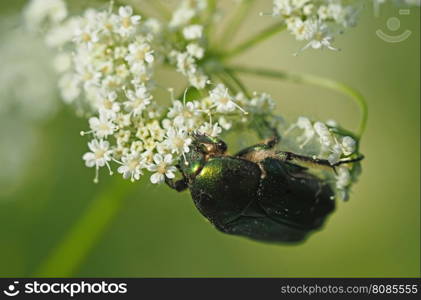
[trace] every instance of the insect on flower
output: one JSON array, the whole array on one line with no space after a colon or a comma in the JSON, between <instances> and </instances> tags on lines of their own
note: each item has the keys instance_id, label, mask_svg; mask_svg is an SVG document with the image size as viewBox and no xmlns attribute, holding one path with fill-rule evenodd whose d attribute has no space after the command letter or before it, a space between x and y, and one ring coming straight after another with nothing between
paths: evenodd
<instances>
[{"instance_id":1,"label":"insect on flower","mask_svg":"<svg viewBox=\"0 0 421 300\"><path fill-rule=\"evenodd\" d=\"M327 217L334 209L334 198L348 199L351 186L357 179L360 169L359 141L367 119L367 111L363 97L343 85L323 79L319 85L338 90L351 96L361 105L363 114L358 133L354 134L332 123L315 122L306 117L299 117L295 123L290 123L275 110L275 100L267 93L253 93L238 75L244 73L314 84L312 77L232 65L229 59L285 29L305 44L304 48L337 50L333 42L338 33L354 25L360 1L331 0L309 1L267 0L273 3L272 15L277 22L239 45L229 46L237 30L210 30L220 23L218 1L198 0L182 0L167 17L155 18L143 13L143 3L134 1L133 6L115 7L111 0L108 10L89 8L83 13L68 15L64 0L32 0L26 14L28 24L37 25L60 62L58 85L63 99L76 108L81 115L89 117L89 130L80 132L92 136L83 158L87 167L95 168L95 182L98 182L99 170L106 167L111 175L113 169L125 179L136 182L146 177L154 184L165 183L177 191L189 189L196 207L220 231L259 240L279 242L296 242L305 239L310 232L321 227ZM229 132L242 133L268 138L265 142L247 148L233 155L227 154L227 145L220 137ZM174 90L162 82L157 71L162 67L175 71L188 82L183 97L174 97ZM171 102L161 96L158 91L163 88L170 90ZM209 36L219 31L224 33L222 38ZM283 152L277 148L281 133ZM240 1L242 5L249 5L252 1Z\"/></svg>"},{"instance_id":2,"label":"insect on flower","mask_svg":"<svg viewBox=\"0 0 421 300\"><path fill-rule=\"evenodd\" d=\"M227 155L227 144L218 138L200 134L195 134L189 151L177 166L181 173L183 178L177 181L167 177L165 179L168 186L178 191L189 189L194 202L199 211L221 232L248 237L253 239L272 242L296 242L304 240L310 232L321 227L327 216L335 209L334 192L326 181L310 173L306 165L313 167L325 167L336 173L336 167L360 161L364 157L360 156L348 159L344 159L332 164L327 160L304 156L289 152L274 150L280 138L274 137L263 142L246 148L233 155ZM343 181L346 170L340 167L341 181Z\"/></svg>"}]
</instances>

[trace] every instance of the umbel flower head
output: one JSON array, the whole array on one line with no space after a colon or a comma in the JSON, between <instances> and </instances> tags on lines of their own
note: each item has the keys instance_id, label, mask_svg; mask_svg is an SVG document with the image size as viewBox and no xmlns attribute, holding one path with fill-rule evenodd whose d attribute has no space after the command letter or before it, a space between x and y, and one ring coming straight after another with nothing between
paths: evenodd
<instances>
[{"instance_id":1,"label":"umbel flower head","mask_svg":"<svg viewBox=\"0 0 421 300\"><path fill-rule=\"evenodd\" d=\"M294 35L298 41L304 41L307 43L301 50L308 48L319 49L326 48L332 50L338 50L333 45L334 36L342 32L347 28L356 24L359 10L361 9L362 1L332 0L321 0L317 1L303 0L273 0L273 10L272 15L281 18L286 24L289 32Z\"/></svg>"},{"instance_id":2,"label":"umbel flower head","mask_svg":"<svg viewBox=\"0 0 421 300\"><path fill-rule=\"evenodd\" d=\"M105 167L113 175L115 169L124 178L135 182L147 176L153 184L164 183L166 178L173 179L177 173L176 165L190 150L193 134L198 133L214 137L224 135L227 131L246 129L262 136L262 124L268 124L279 131L283 138L283 146L296 152L328 160L333 165L342 159L358 156L358 140L334 123L330 122L325 123L302 117L292 124L286 124L282 117L274 114L275 102L268 93L250 93L229 72L224 70L220 53L209 48L209 23L217 17L217 10L212 10L207 0L182 0L169 19L163 21L142 15L130 6L110 7L106 9L89 8L79 15L69 16L63 0L33 0L25 11L29 26L43 30L45 42L57 53L55 61L59 75L58 85L64 101L74 106L80 114L87 117L88 123L82 135L89 137L88 145L89 151L82 156L86 166L96 170L95 181L97 183L100 170ZM299 40L307 41L305 48L333 48L333 24L341 29L355 24L356 5L344 5L345 1L312 1L274 0L273 15L281 18L289 30ZM183 95L176 98L170 86L167 99L157 98L155 91L163 88L155 74L156 68L163 65L169 67L183 76L189 84ZM342 198L346 199L351 185L356 179L360 168L356 166L343 165L334 172L325 172L321 175L334 186Z\"/></svg>"}]
</instances>

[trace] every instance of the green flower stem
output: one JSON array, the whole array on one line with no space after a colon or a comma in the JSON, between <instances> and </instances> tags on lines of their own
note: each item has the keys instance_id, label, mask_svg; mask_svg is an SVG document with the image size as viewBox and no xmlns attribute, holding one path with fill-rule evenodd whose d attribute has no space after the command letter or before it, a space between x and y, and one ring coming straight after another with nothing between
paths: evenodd
<instances>
[{"instance_id":1,"label":"green flower stem","mask_svg":"<svg viewBox=\"0 0 421 300\"><path fill-rule=\"evenodd\" d=\"M211 41L212 31L213 31L214 19L213 21L214 14L217 8L217 5L216 0L208 0L207 6L207 10L205 18L205 34L208 38L208 43L212 42Z\"/></svg>"},{"instance_id":2,"label":"green flower stem","mask_svg":"<svg viewBox=\"0 0 421 300\"><path fill-rule=\"evenodd\" d=\"M172 15L172 14L168 8L164 5L162 4L160 0L150 0L152 1L147 1L148 4L154 8L156 12L160 14L165 20L170 20Z\"/></svg>"},{"instance_id":3,"label":"green flower stem","mask_svg":"<svg viewBox=\"0 0 421 300\"><path fill-rule=\"evenodd\" d=\"M238 93L238 91L236 87L231 83L232 79L229 77L228 77L226 73L222 72L221 73L217 73L215 76L228 88L231 93L236 94Z\"/></svg>"},{"instance_id":4,"label":"green flower stem","mask_svg":"<svg viewBox=\"0 0 421 300\"><path fill-rule=\"evenodd\" d=\"M208 20L212 18L216 11L217 7L217 0L208 0L207 7L207 14Z\"/></svg>"},{"instance_id":5,"label":"green flower stem","mask_svg":"<svg viewBox=\"0 0 421 300\"><path fill-rule=\"evenodd\" d=\"M64 238L57 246L47 258L34 275L37 277L71 277L97 242L112 220L115 217L122 205L123 201L137 185L126 181L120 178L115 178L111 185L104 189L89 205L89 206L83 214L77 221Z\"/></svg>"},{"instance_id":6,"label":"green flower stem","mask_svg":"<svg viewBox=\"0 0 421 300\"><path fill-rule=\"evenodd\" d=\"M224 73L229 77L230 77L233 82L235 83L248 99L250 99L251 98L251 94L250 94L245 86L242 82L235 74L232 70L226 69Z\"/></svg>"},{"instance_id":7,"label":"green flower stem","mask_svg":"<svg viewBox=\"0 0 421 300\"><path fill-rule=\"evenodd\" d=\"M252 7L252 5L255 0L242 0L240 6L237 11L230 23L227 25L226 30L223 34L219 44L223 46L224 47L229 44L230 41L232 41L233 37L238 30L240 26L243 22Z\"/></svg>"},{"instance_id":8,"label":"green flower stem","mask_svg":"<svg viewBox=\"0 0 421 300\"><path fill-rule=\"evenodd\" d=\"M311 84L312 85L328 88L342 93L348 96L357 103L361 111L361 118L356 136L360 140L365 130L368 117L368 107L365 99L361 93L345 84L337 81L308 74L296 74L283 71L278 71L259 68L252 68L241 66L232 66L230 67L226 67L226 69L236 72L252 74L267 77L290 81L297 83Z\"/></svg>"},{"instance_id":9,"label":"green flower stem","mask_svg":"<svg viewBox=\"0 0 421 300\"><path fill-rule=\"evenodd\" d=\"M286 29L286 25L282 22L283 23L277 23L263 30L254 36L242 43L238 46L231 50L229 50L221 55L222 59L227 59L242 53L252 47L265 40L269 38L275 34L280 32Z\"/></svg>"}]
</instances>

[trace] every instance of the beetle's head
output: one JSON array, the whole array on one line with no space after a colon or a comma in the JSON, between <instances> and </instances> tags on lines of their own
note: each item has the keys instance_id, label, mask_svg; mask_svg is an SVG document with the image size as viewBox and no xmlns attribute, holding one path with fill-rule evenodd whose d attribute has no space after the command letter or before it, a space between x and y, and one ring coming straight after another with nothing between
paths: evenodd
<instances>
[{"instance_id":1,"label":"beetle's head","mask_svg":"<svg viewBox=\"0 0 421 300\"><path fill-rule=\"evenodd\" d=\"M227 150L227 146L225 142L218 138L205 135L201 134L195 134L193 137L193 143L197 150L205 155L224 155Z\"/></svg>"},{"instance_id":2,"label":"beetle's head","mask_svg":"<svg viewBox=\"0 0 421 300\"><path fill-rule=\"evenodd\" d=\"M201 134L196 133L192 135L193 142L190 146L190 151L184 154L179 163L179 167L184 176L188 178L193 178L201 168L206 162L208 158L213 156L224 155L227 150L227 146L225 142L220 139Z\"/></svg>"}]
</instances>

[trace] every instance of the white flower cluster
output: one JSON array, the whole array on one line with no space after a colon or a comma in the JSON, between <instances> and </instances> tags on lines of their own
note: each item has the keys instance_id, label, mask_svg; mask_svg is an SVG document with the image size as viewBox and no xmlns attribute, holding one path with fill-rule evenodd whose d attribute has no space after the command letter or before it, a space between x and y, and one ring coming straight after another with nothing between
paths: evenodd
<instances>
[{"instance_id":1,"label":"white flower cluster","mask_svg":"<svg viewBox=\"0 0 421 300\"><path fill-rule=\"evenodd\" d=\"M196 17L207 8L208 0L182 0L177 8L172 15L172 17L168 25L173 28L182 27L187 25Z\"/></svg>"},{"instance_id":2,"label":"white flower cluster","mask_svg":"<svg viewBox=\"0 0 421 300\"><path fill-rule=\"evenodd\" d=\"M11 199L10 195L20 189L25 182L28 173L23 171L39 156L41 148L41 129L47 120L54 116L59 103L57 103L57 93L54 70L50 64L51 54L48 48L39 38L17 26L21 20L19 15L13 15L0 20L0 35L2 39L0 46L0 132L1 139L0 148L0 199Z\"/></svg>"},{"instance_id":3,"label":"white flower cluster","mask_svg":"<svg viewBox=\"0 0 421 300\"><path fill-rule=\"evenodd\" d=\"M169 26L170 30L176 33L179 32L184 39L182 46L180 49L173 50L170 54L170 60L176 67L177 71L184 75L187 79L189 84L199 89L203 89L209 81L209 80L201 68L197 63L205 56L206 40L203 33L205 27L200 23L200 15L205 9L208 1L200 0L191 1L187 0L183 0L178 9L174 11Z\"/></svg>"},{"instance_id":4,"label":"white flower cluster","mask_svg":"<svg viewBox=\"0 0 421 300\"><path fill-rule=\"evenodd\" d=\"M26 24L29 29L38 29L45 25L55 25L59 23L64 20L67 16L67 9L66 5L63 1L53 0L32 0L25 9L24 13Z\"/></svg>"},{"instance_id":5,"label":"white flower cluster","mask_svg":"<svg viewBox=\"0 0 421 300\"><path fill-rule=\"evenodd\" d=\"M162 183L166 177L174 178L175 165L187 151L192 141L190 134L194 132L215 136L232 126L232 119L247 113L237 103L241 95L231 96L226 87L220 84L209 91L208 96L193 101L177 100L172 96L171 106L160 104L153 97L152 73L156 54L153 49L153 40L159 32L160 25L150 20L142 22L141 17L135 14L130 6L120 7L117 12L89 9L81 16L66 18L65 6L61 0L50 0L56 4L44 7L43 19L36 20L38 24L44 24L47 18L60 6L64 15L53 27L45 26L47 44L61 50L55 60L62 74L59 84L63 99L69 103L76 102L83 112L89 111L89 131L83 131L82 135L91 134L93 138L88 144L89 150L83 157L87 166L96 168L95 182L98 182L98 172L101 167L107 167L113 173L111 164L118 163L117 172L132 180L139 180L144 171L148 170L153 173L150 179L152 183ZM169 25L172 30L180 31L187 42L186 52L176 53L177 69L188 77L190 84L198 88L203 88L207 81L207 76L202 76L194 61L203 57L205 50L198 45L203 33L203 26L196 24L189 24L190 20L204 8L203 1L183 1ZM258 94L255 99L243 102L246 109L250 108L256 112L264 109ZM42 3L35 0L26 11L39 11Z\"/></svg>"},{"instance_id":6,"label":"white flower cluster","mask_svg":"<svg viewBox=\"0 0 421 300\"><path fill-rule=\"evenodd\" d=\"M94 139L89 144L90 152L86 153L83 158L88 167L95 167L97 171L95 181L98 180L98 168L107 166L112 175L110 163L114 162L120 165L117 170L125 178L129 178L133 181L139 180L145 169L153 173L150 178L152 183L162 183L166 178L175 178L175 166L181 157L191 150L189 146L192 142L191 133L197 132L211 136L217 136L225 129L229 129L232 125L233 120L243 114L242 109L237 102L236 97L231 96L223 85L218 85L210 91L209 96L199 100L187 101L184 97L183 101L173 99L171 107L160 105L162 113L152 113L147 106L141 115L135 115L131 109L123 109L112 116L105 115L99 110L99 117L91 117L89 121ZM256 106L260 103L258 94L257 98L247 101L249 107ZM215 119L218 121L213 123L211 119Z\"/></svg>"},{"instance_id":7,"label":"white flower cluster","mask_svg":"<svg viewBox=\"0 0 421 300\"><path fill-rule=\"evenodd\" d=\"M151 103L150 91L151 87L152 67L154 59L151 43L154 35L142 33L145 25L140 23L141 17L133 14L132 7L119 7L118 14L110 11L99 11L91 9L87 10L82 17L70 17L60 26L53 27L46 35L46 40L49 45L69 49L69 51L63 51L56 59L58 70L63 73L59 83L63 99L68 102L72 102L81 98L84 104L88 103L92 111L101 111L101 121L116 118L122 105L134 115L140 115L145 107ZM123 103L118 102L124 97Z\"/></svg>"},{"instance_id":8,"label":"white flower cluster","mask_svg":"<svg viewBox=\"0 0 421 300\"><path fill-rule=\"evenodd\" d=\"M313 122L306 117L299 117L296 122L291 125L284 133L285 137L292 137L298 144L298 148L305 152L311 153L315 157L328 160L332 166L343 160L351 159L358 154L357 142L354 138L343 133L335 121L329 121L325 123L319 121ZM350 186L357 178L358 170L351 165L341 165L335 168L336 170L335 184L341 198L347 199Z\"/></svg>"},{"instance_id":9,"label":"white flower cluster","mask_svg":"<svg viewBox=\"0 0 421 300\"><path fill-rule=\"evenodd\" d=\"M320 49L325 48L333 50L338 50L332 45L334 36L351 26L355 25L359 10L358 1L334 0L318 0L314 1L306 0L273 0L273 16L280 16L285 22L289 32L293 34L297 40L308 42L302 49L303 50L310 47L314 49Z\"/></svg>"},{"instance_id":10,"label":"white flower cluster","mask_svg":"<svg viewBox=\"0 0 421 300\"><path fill-rule=\"evenodd\" d=\"M202 66L207 56L206 22L208 18L207 0L183 0L166 23L149 18L145 20L129 6L103 10L87 9L82 16L68 16L64 0L32 0L25 12L29 26L37 27L45 32L45 42L58 53L53 61L60 75L59 86L63 100L76 106L81 112L89 117L89 130L81 132L92 137L88 144L89 151L83 155L86 166L96 169L95 182L97 182L100 168L106 167L111 175L115 170L125 178L134 181L138 180L149 170L151 183L160 183L175 177L176 165L185 154L190 151L193 132L218 137L223 131L233 128L252 128L260 135L268 120L276 128L281 118L273 115L274 102L268 93L254 94L249 97L242 93L235 93L224 85L211 83ZM330 29L330 22L346 27L353 23L351 7L341 5L342 1L277 0L275 4L274 14L283 16L290 30L300 39L308 40L313 48L332 47L330 35L321 34L320 30ZM335 129L336 125L313 122L302 116L283 133L283 138L289 139L299 148L297 153L328 159L332 165L347 157L354 157L358 152L356 140ZM169 65L185 76L189 83L195 90L191 95L186 88L183 99L175 99L172 88L170 105L155 98L154 89L160 87L153 79L154 69L160 64ZM352 166L340 166L334 179L337 190L345 197L356 173ZM330 174L324 178L332 179Z\"/></svg>"}]
</instances>

